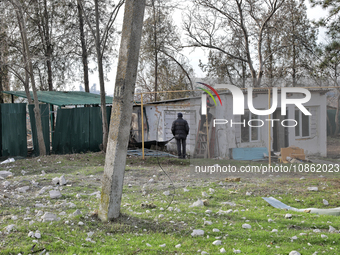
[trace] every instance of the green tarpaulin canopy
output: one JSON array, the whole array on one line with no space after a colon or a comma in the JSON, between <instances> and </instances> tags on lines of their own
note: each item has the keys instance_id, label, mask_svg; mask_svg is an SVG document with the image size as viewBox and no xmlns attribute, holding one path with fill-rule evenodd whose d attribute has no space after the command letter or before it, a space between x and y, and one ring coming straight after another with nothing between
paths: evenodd
<instances>
[{"instance_id":1,"label":"green tarpaulin canopy","mask_svg":"<svg viewBox=\"0 0 340 255\"><path fill-rule=\"evenodd\" d=\"M38 91L37 93L38 97L38 101L50 104L59 106L74 105L100 105L100 95L96 94L89 93L77 91ZM14 95L20 97L27 98L25 91L3 91L3 93ZM106 95L106 104L112 104L113 98ZM34 93L30 92L32 100L33 98L33 94Z\"/></svg>"}]
</instances>

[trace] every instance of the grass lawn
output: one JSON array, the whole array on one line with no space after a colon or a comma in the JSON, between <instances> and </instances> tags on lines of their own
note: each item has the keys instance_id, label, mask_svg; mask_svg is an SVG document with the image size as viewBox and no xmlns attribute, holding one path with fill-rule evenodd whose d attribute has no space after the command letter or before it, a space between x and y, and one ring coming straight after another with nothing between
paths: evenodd
<instances>
[{"instance_id":1,"label":"grass lawn","mask_svg":"<svg viewBox=\"0 0 340 255\"><path fill-rule=\"evenodd\" d=\"M0 181L0 254L185 254L219 254L225 250L225 254L288 254L294 250L302 254L340 254L340 233L329 233L329 226L340 229L340 218L336 216L327 216L274 209L262 197L272 196L286 204L298 208L329 208L340 207L340 182L339 173L335 173L255 174L232 174L203 176L195 175L189 161L165 158L160 159L160 164L172 180L163 172L155 158L142 159L134 157L127 158L121 210L121 217L112 222L101 222L97 217L104 160L104 153L89 153L72 155L56 155L18 160L12 163L0 165L0 171L11 171L14 175ZM68 182L62 186L52 184L52 179L63 175ZM58 216L58 221L43 221L41 217L48 212ZM61 198L50 199L49 191L54 189L61 192ZM198 199L206 200L204 206L190 207ZM224 181L226 177L241 177L239 182ZM193 230L204 230L203 236L192 236ZM253 163L228 161L238 167ZM306 188L314 186L318 187L318 191L310 191ZM21 192L18 188L29 186L27 191ZM249 224L252 228L242 228L243 224ZM328 206L324 205L323 198L329 202ZM291 218L285 218L287 213L292 214ZM82 214L73 215L76 210Z\"/></svg>"}]
</instances>

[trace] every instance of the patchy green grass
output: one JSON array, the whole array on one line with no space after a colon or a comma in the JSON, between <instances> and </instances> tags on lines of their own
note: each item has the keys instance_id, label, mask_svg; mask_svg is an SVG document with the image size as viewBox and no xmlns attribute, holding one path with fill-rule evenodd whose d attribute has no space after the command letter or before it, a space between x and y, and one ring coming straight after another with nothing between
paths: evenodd
<instances>
[{"instance_id":1,"label":"patchy green grass","mask_svg":"<svg viewBox=\"0 0 340 255\"><path fill-rule=\"evenodd\" d=\"M291 206L299 208L327 208L340 207L340 181L338 173L328 174L314 174L274 175L228 174L228 177L241 177L241 182L224 182L225 176L212 175L204 178L193 174L189 161L170 158L148 158L144 159L133 157L127 158L127 162L120 217L113 222L101 222L97 216L99 201L97 197L104 167L104 153L89 153L73 155L57 155L19 160L13 163L0 166L0 170L10 170L15 176L0 181L0 254L38 254L44 249L51 254L200 254L204 251L210 254L219 254L221 248L225 248L227 254L234 254L234 250L241 250L241 254L287 254L294 249L302 254L311 254L315 252L329 254L340 254L339 233L328 233L329 226L340 229L339 217L294 212L275 209L265 202L261 197L272 196ZM56 199L51 199L47 190L39 196L40 188L48 186L59 189L63 197ZM41 222L41 214L46 212L53 213L60 217L59 221ZM61 187L52 185L51 178L65 176L67 184ZM244 165L261 163L225 161L213 162L220 164L232 164L238 167ZM189 207L199 199L207 199L205 207ZM204 235L195 237L190 236L194 229L204 230ZM40 239L29 237L27 233L38 231L42 234ZM29 185L29 190L24 193L18 193L17 188ZM165 170L175 185L175 191L171 182L160 168L158 162ZM306 190L311 186L317 186L320 190L316 192ZM244 223L251 224L251 229L241 228ZM141 207L141 204L154 205L156 208ZM291 219L285 219L286 212L293 214ZM78 208L82 214L77 216L72 215ZM9 181L10 185L4 189L3 181ZM222 245L212 245L215 240L220 240ZM7 231L6 226L15 225L11 231ZM322 199L328 200L329 206L323 204ZM164 191L170 191L170 196L163 195ZM206 192L209 197L203 197L202 192ZM245 192L252 192L249 197ZM40 203L45 207L37 207ZM313 232L318 228L321 232ZM299 179L303 175L306 179Z\"/></svg>"}]
</instances>

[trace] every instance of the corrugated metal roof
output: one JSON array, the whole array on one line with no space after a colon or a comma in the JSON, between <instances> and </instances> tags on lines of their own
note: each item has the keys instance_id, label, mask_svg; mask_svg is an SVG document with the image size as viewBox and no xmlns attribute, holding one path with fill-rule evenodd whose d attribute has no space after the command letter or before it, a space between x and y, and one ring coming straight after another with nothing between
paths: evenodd
<instances>
[{"instance_id":1,"label":"corrugated metal roof","mask_svg":"<svg viewBox=\"0 0 340 255\"><path fill-rule=\"evenodd\" d=\"M38 98L39 102L47 103L59 106L74 105L100 105L100 95L85 92L77 91L37 91ZM27 98L25 91L3 91L3 93L14 95L20 97ZM106 104L112 104L113 97L106 96ZM33 94L34 93L30 92L32 98L33 100Z\"/></svg>"}]
</instances>

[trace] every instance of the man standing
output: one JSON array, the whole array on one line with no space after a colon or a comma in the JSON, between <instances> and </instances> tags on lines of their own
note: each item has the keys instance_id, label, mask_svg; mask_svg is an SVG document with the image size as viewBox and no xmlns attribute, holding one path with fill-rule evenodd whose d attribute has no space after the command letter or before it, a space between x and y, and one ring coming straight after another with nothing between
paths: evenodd
<instances>
[{"instance_id":1,"label":"man standing","mask_svg":"<svg viewBox=\"0 0 340 255\"><path fill-rule=\"evenodd\" d=\"M186 138L189 132L189 126L187 121L183 119L183 115L182 113L178 113L178 118L172 123L172 127L171 130L177 142L177 144L178 158L182 158L184 159L186 155ZM181 145L182 147L182 152L181 149Z\"/></svg>"}]
</instances>

